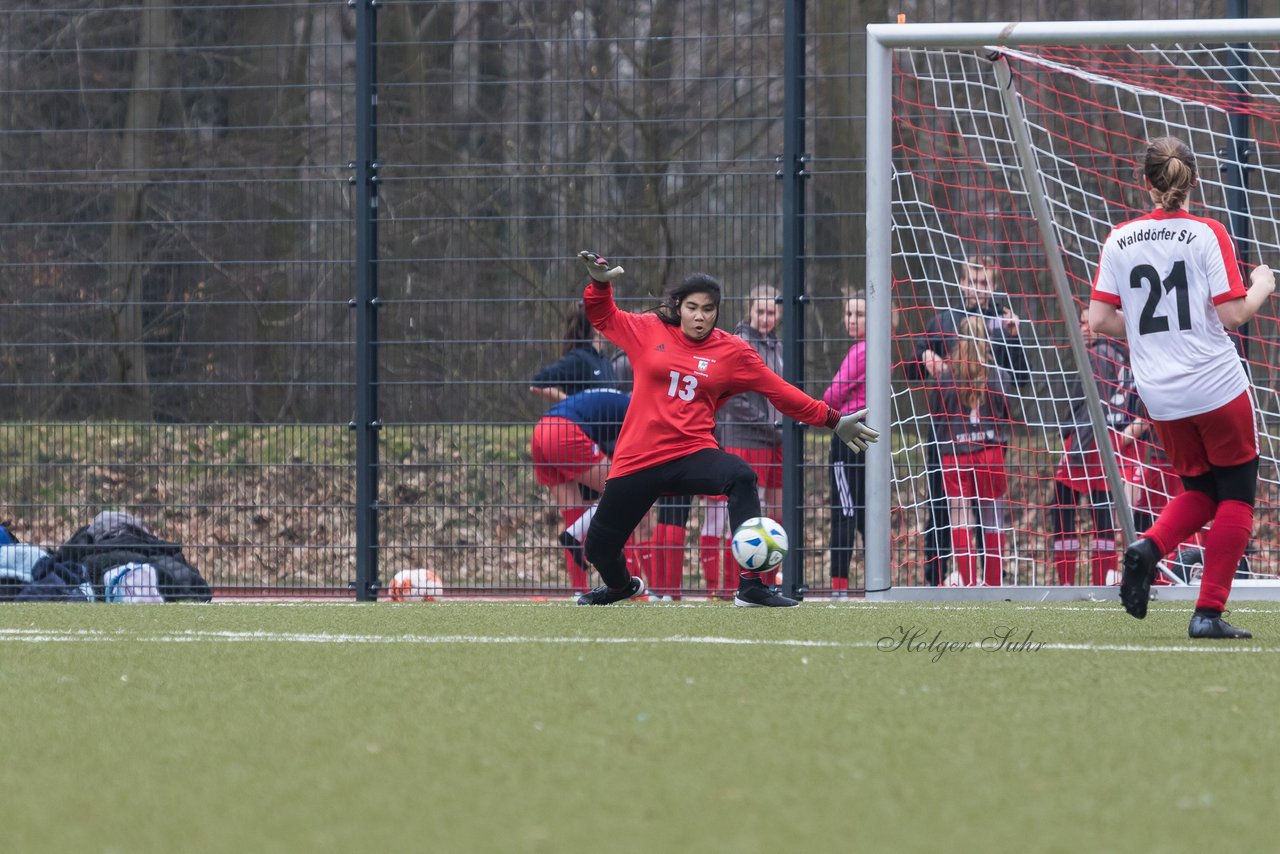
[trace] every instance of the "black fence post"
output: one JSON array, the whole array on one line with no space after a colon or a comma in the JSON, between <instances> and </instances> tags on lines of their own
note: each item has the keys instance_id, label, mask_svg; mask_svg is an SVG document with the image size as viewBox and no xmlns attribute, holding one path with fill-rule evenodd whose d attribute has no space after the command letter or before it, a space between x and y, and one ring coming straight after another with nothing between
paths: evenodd
<instances>
[{"instance_id":1,"label":"black fence post","mask_svg":"<svg viewBox=\"0 0 1280 854\"><path fill-rule=\"evenodd\" d=\"M787 0L784 15L784 149L777 175L783 182L783 271L782 282L784 374L787 380L803 388L804 381L804 347L807 300L805 289L805 182L809 157L805 150L805 0ZM805 586L803 567L803 518L805 425L788 418L783 433L782 525L788 534L790 549L783 565L783 587L788 596L802 598Z\"/></svg>"},{"instance_id":2,"label":"black fence post","mask_svg":"<svg viewBox=\"0 0 1280 854\"><path fill-rule=\"evenodd\" d=\"M356 13L356 149L352 180L356 190L356 296L351 305L356 310L356 416L352 426L356 431L355 511L356 519L356 570L355 589L357 601L376 601L378 590L378 510L379 420L377 395L378 361L378 181L376 105L377 99L376 52L376 0L349 0Z\"/></svg>"}]
</instances>

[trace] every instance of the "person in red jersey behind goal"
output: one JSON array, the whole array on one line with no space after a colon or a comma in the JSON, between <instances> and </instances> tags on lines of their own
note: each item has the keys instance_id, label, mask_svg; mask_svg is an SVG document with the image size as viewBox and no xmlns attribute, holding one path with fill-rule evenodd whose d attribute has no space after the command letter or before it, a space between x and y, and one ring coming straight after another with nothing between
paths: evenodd
<instances>
[{"instance_id":1,"label":"person in red jersey behind goal","mask_svg":"<svg viewBox=\"0 0 1280 854\"><path fill-rule=\"evenodd\" d=\"M1089 306L1089 326L1097 333L1128 339L1135 383L1158 437L1185 489L1162 510L1154 523L1125 550L1120 595L1128 614L1144 619L1158 562L1173 548L1209 523L1211 527L1204 539L1204 570L1198 599L1188 629L1191 638L1249 638L1252 634L1225 621L1222 616L1238 562L1252 534L1258 471L1258 440L1250 385L1239 354L1226 330L1248 322L1275 289L1274 274L1265 264L1253 269L1248 290L1243 284L1233 242L1223 224L1183 210L1198 177L1195 156L1181 140L1164 136L1148 144L1143 169L1155 211L1115 227L1104 243Z\"/></svg>"},{"instance_id":2,"label":"person in red jersey behind goal","mask_svg":"<svg viewBox=\"0 0 1280 854\"><path fill-rule=\"evenodd\" d=\"M579 599L580 605L607 605L642 594L644 582L628 573L623 555L624 542L660 495L727 495L731 530L762 513L756 475L746 461L719 448L714 435L715 413L728 397L746 391L758 391L783 413L799 421L832 429L850 446L862 451L880 435L865 424L866 409L846 415L815 399L772 372L746 340L716 328L721 297L720 282L707 274L695 273L666 289L664 302L651 312L627 313L616 306L611 283L624 272L594 253L580 252L591 279L584 292L584 305L592 325L626 352L633 369L632 400L616 444L610 476L583 543L587 558L605 583ZM743 607L788 607L799 603L768 588L757 572L741 571L734 603Z\"/></svg>"}]
</instances>

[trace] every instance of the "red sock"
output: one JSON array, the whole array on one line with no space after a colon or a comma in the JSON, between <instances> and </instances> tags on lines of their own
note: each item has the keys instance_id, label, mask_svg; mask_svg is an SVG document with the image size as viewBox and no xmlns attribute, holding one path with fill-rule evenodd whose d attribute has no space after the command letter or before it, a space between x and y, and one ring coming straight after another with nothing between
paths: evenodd
<instances>
[{"instance_id":1,"label":"red sock","mask_svg":"<svg viewBox=\"0 0 1280 854\"><path fill-rule=\"evenodd\" d=\"M984 532L984 583L988 586L1003 586L1003 558L1005 543L1005 538L1003 534L995 532Z\"/></svg>"},{"instance_id":2,"label":"red sock","mask_svg":"<svg viewBox=\"0 0 1280 854\"><path fill-rule=\"evenodd\" d=\"M1075 585L1079 543L1076 538L1054 538L1052 547L1055 571L1059 584L1065 586Z\"/></svg>"},{"instance_id":3,"label":"red sock","mask_svg":"<svg viewBox=\"0 0 1280 854\"><path fill-rule=\"evenodd\" d=\"M846 576L842 578L838 577L831 578L831 583L833 591L847 591L849 586L849 580Z\"/></svg>"},{"instance_id":4,"label":"red sock","mask_svg":"<svg viewBox=\"0 0 1280 854\"><path fill-rule=\"evenodd\" d=\"M679 596L682 585L685 531L681 526L666 524L657 524L654 535L654 542L656 553L655 591L665 595Z\"/></svg>"},{"instance_id":5,"label":"red sock","mask_svg":"<svg viewBox=\"0 0 1280 854\"><path fill-rule=\"evenodd\" d=\"M587 572L584 568L580 567L568 549L564 549L565 566L572 590L576 592L586 591L590 589L587 578ZM586 511L586 507L570 507L561 509L561 514L565 530L581 517Z\"/></svg>"},{"instance_id":6,"label":"red sock","mask_svg":"<svg viewBox=\"0 0 1280 854\"><path fill-rule=\"evenodd\" d=\"M1091 567L1092 585L1109 585L1108 572L1114 579L1118 564L1116 552L1116 545L1114 539L1101 538L1095 535L1091 553Z\"/></svg>"},{"instance_id":7,"label":"red sock","mask_svg":"<svg viewBox=\"0 0 1280 854\"><path fill-rule=\"evenodd\" d=\"M720 593L721 585L721 557L723 549L722 538L702 534L699 539L699 557L705 584L707 591L712 594ZM726 577L730 567L726 566Z\"/></svg>"},{"instance_id":8,"label":"red sock","mask_svg":"<svg viewBox=\"0 0 1280 854\"><path fill-rule=\"evenodd\" d=\"M1155 522L1143 535L1155 543L1164 556L1201 529L1215 514L1217 503L1204 493L1196 491L1186 491L1173 498L1161 513Z\"/></svg>"},{"instance_id":9,"label":"red sock","mask_svg":"<svg viewBox=\"0 0 1280 854\"><path fill-rule=\"evenodd\" d=\"M952 530L952 548L955 558L956 570L961 586L974 586L976 582L976 557L971 550L970 539L970 533L967 528L961 527Z\"/></svg>"},{"instance_id":10,"label":"red sock","mask_svg":"<svg viewBox=\"0 0 1280 854\"><path fill-rule=\"evenodd\" d=\"M1203 575L1201 581L1201 590L1195 607L1222 611L1229 596L1234 576L1240 559L1244 554L1252 533L1254 517L1254 508L1246 503L1234 500L1226 500L1219 503L1210 528L1205 537Z\"/></svg>"}]
</instances>

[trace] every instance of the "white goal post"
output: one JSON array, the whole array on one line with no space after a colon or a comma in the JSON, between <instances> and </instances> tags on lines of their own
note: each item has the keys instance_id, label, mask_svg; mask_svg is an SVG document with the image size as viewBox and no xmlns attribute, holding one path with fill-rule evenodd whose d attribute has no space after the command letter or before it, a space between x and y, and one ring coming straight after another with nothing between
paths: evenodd
<instances>
[{"instance_id":1,"label":"white goal post","mask_svg":"<svg viewBox=\"0 0 1280 854\"><path fill-rule=\"evenodd\" d=\"M1079 322L1104 238L1112 226L1150 209L1136 170L1148 139L1168 135L1184 139L1197 155L1200 178L1190 209L1228 225L1245 265L1280 262L1280 19L1048 22L870 25L867 43L867 368L870 423L885 435L867 454L866 595L871 600L1116 598L1102 572L1135 533L1130 497L1153 515L1169 479L1157 477L1159 451L1144 438L1139 410L1128 402L1119 360L1112 385L1092 379L1090 344ZM952 501L938 524L927 390L919 380L932 321L962 300L957 281L971 262L987 268L1003 305L991 333L1016 344L1024 376L988 350L992 370L1011 374L1007 497L993 503ZM1276 459L1280 444L1269 428L1280 420L1277 296L1238 339L1262 414L1258 536L1236 583L1235 598L1280 598L1280 490ZM1075 424L1113 441L1097 443L1100 469L1069 516L1064 513L1065 440ZM1195 598L1195 542L1189 540L1156 596ZM981 566L990 574L994 555L1003 586L984 585ZM946 525L945 545L933 538Z\"/></svg>"}]
</instances>

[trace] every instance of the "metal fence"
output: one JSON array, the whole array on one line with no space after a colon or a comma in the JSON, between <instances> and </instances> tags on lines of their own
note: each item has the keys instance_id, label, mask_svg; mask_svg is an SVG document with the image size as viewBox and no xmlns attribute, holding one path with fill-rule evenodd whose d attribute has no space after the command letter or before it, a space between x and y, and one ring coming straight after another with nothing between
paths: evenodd
<instances>
[{"instance_id":1,"label":"metal fence","mask_svg":"<svg viewBox=\"0 0 1280 854\"><path fill-rule=\"evenodd\" d=\"M900 8L819 0L651 0L639 3L503 2L234 2L19 0L0 11L0 212L0 515L23 540L55 547L102 509L128 509L183 551L221 593L302 592L369 598L400 568L433 568L449 591L565 595L558 515L530 469L529 436L546 403L528 392L530 374L558 356L559 329L583 282L571 256L584 247L626 260L620 300L633 309L653 305L664 283L698 269L717 275L728 289L722 325L733 328L755 283L782 287L788 376L818 395L850 345L841 323L842 296L863 279L863 28ZM790 491L794 583L823 587L827 519L826 436L796 430ZM913 20L1057 17L1059 3L990 2L979 8L922 2L899 7ZM1225 4L1087 2L1066 11L1078 17L1222 16ZM698 588L696 512L690 527L685 586Z\"/></svg>"}]
</instances>

